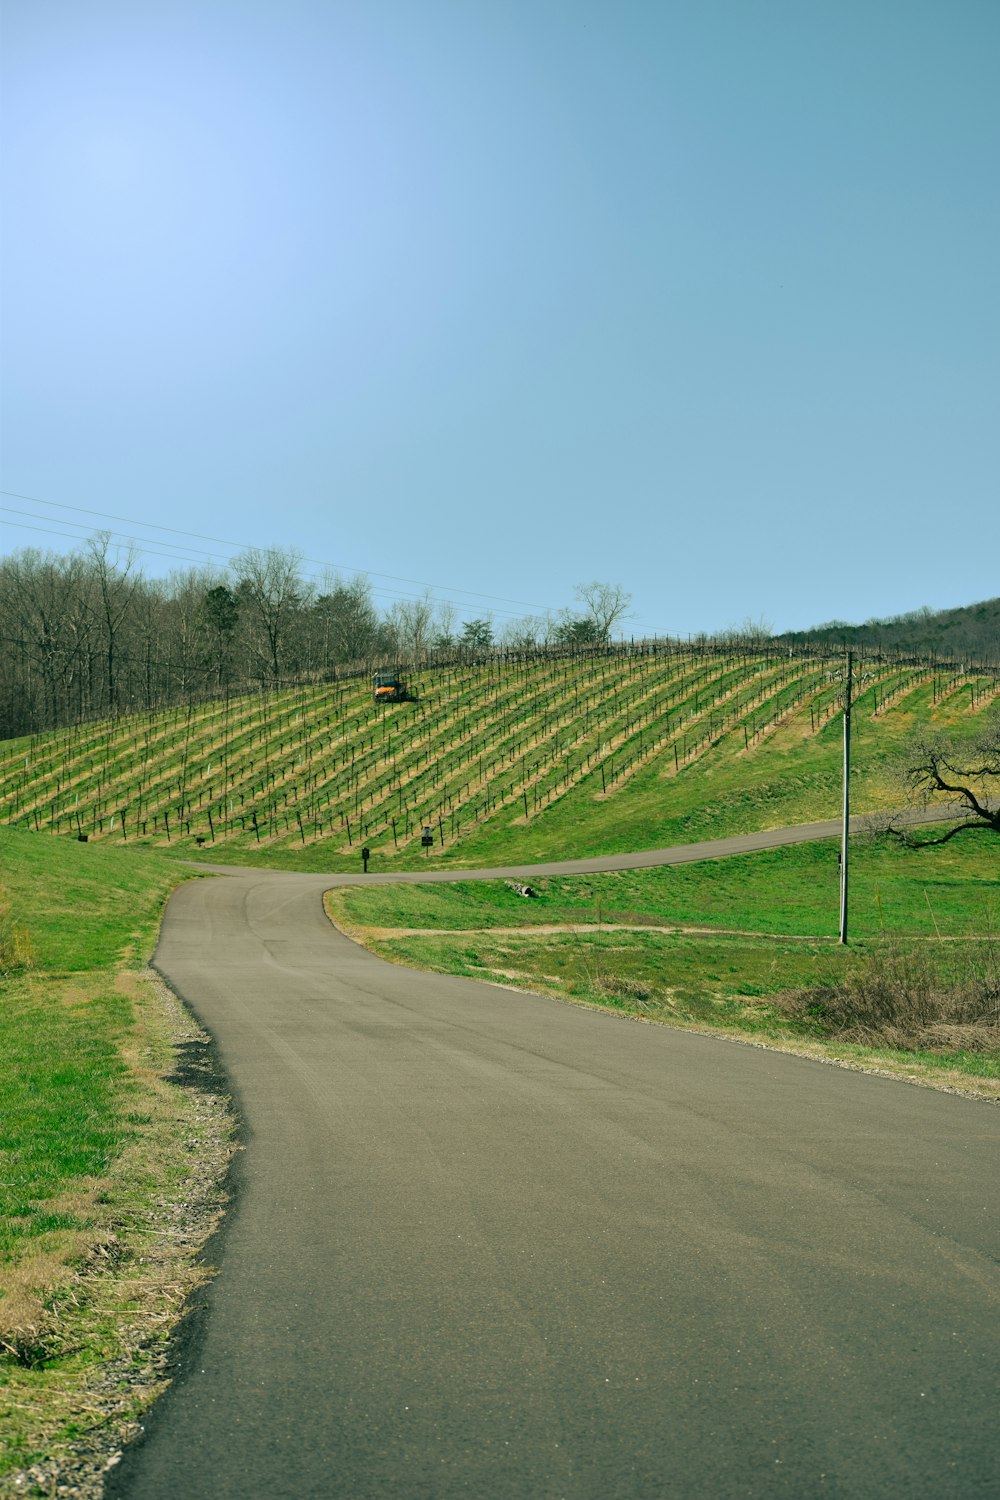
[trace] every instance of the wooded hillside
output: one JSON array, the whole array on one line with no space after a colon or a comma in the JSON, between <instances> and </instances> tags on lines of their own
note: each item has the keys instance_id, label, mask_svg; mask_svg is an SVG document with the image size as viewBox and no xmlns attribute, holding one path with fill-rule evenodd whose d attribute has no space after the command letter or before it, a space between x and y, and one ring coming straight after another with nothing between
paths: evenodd
<instances>
[{"instance_id":1,"label":"wooded hillside","mask_svg":"<svg viewBox=\"0 0 1000 1500\"><path fill-rule=\"evenodd\" d=\"M871 619L862 624L833 621L806 631L785 633L780 639L796 645L838 644L904 652L929 657L964 658L986 663L1000 662L1000 597L969 605L940 611L923 608L895 616Z\"/></svg>"}]
</instances>

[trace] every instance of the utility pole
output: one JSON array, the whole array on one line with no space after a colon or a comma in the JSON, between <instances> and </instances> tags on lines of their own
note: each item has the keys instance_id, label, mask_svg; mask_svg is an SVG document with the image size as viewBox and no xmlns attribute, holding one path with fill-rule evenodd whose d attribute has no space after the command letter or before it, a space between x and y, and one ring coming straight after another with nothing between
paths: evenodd
<instances>
[{"instance_id":1,"label":"utility pole","mask_svg":"<svg viewBox=\"0 0 1000 1500\"><path fill-rule=\"evenodd\" d=\"M844 694L843 745L843 801L840 873L840 921L839 944L846 944L848 931L848 856L850 805L849 792L852 690L853 680L853 653L848 650L847 655Z\"/></svg>"}]
</instances>

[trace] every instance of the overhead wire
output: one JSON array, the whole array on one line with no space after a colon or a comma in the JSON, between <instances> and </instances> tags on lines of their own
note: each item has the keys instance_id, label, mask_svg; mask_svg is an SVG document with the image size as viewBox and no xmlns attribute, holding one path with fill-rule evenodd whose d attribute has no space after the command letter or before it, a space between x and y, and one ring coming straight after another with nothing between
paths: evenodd
<instances>
[{"instance_id":1,"label":"overhead wire","mask_svg":"<svg viewBox=\"0 0 1000 1500\"><path fill-rule=\"evenodd\" d=\"M348 573L414 585L425 590L440 590L443 596L438 602L450 604L463 619L473 618L483 608L448 596L458 594L469 600L484 600L491 606L489 612L507 619L521 618L518 612L494 607L501 604L513 604L527 610L552 615L559 613L556 607L533 604L527 601L465 589L303 556L301 562L326 573ZM238 542L158 523L149 522L0 488L0 495L76 514L121 522L126 525L230 548L234 553L270 550L250 543ZM195 566L199 563L233 565L233 556L156 538L138 537L121 532L109 534L117 545L131 546L142 555ZM0 512L59 523L92 535L93 527L83 523L0 505ZM371 592L380 599L420 602L423 596L389 588L382 584L370 584ZM75 541L87 539L70 531L60 531L42 526L25 526L22 521L20 528ZM311 583L326 582L322 574L306 574ZM633 618L633 626L643 626L645 622ZM19 526L16 521L4 521L7 526Z\"/></svg>"},{"instance_id":2,"label":"overhead wire","mask_svg":"<svg viewBox=\"0 0 1000 1500\"><path fill-rule=\"evenodd\" d=\"M94 509L46 499L0 488L0 494L36 504L119 522L123 524L213 543L240 551L252 550L266 550L249 543L235 541L104 512ZM362 573L423 588L437 589L470 597L515 605L544 612L553 608L525 601L412 578L315 558L303 557L302 561L318 567L357 574ZM42 519L57 519L43 516ZM13 512L19 514L33 514L21 512Z\"/></svg>"},{"instance_id":3,"label":"overhead wire","mask_svg":"<svg viewBox=\"0 0 1000 1500\"><path fill-rule=\"evenodd\" d=\"M143 556L159 557L169 561L190 566L219 564L230 566L233 557L171 543L160 544L175 549L169 552L149 545L149 539L108 531L109 539L117 546L130 547ZM87 528L81 523L66 521L63 526L75 526L83 534L6 519L10 515L32 515L1 505L0 512L4 513L3 525L39 534L54 536L66 541L80 542L87 540ZM371 593L382 600L420 602L422 596L371 584ZM476 613L474 606L468 603L443 597L436 602L451 604L462 618L474 618ZM493 608L488 612L509 619L519 618L514 611ZM320 584L325 581L322 574L307 570L305 576L308 582Z\"/></svg>"}]
</instances>

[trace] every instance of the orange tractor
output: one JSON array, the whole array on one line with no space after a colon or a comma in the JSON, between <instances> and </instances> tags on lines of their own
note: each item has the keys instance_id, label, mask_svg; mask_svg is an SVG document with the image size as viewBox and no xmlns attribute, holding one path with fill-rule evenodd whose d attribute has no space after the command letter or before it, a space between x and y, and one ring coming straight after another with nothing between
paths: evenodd
<instances>
[{"instance_id":1,"label":"orange tractor","mask_svg":"<svg viewBox=\"0 0 1000 1500\"><path fill-rule=\"evenodd\" d=\"M400 702L407 701L409 696L405 679L398 670L382 670L373 674L374 694L375 703Z\"/></svg>"}]
</instances>

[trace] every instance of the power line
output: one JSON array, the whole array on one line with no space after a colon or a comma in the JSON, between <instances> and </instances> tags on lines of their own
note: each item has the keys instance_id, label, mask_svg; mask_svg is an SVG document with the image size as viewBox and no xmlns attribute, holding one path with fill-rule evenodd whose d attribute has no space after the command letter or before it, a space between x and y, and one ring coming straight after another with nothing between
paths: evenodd
<instances>
[{"instance_id":1,"label":"power line","mask_svg":"<svg viewBox=\"0 0 1000 1500\"><path fill-rule=\"evenodd\" d=\"M246 550L254 544L234 541L103 512L92 509L49 500L0 488L0 494L37 504L120 522L125 524L191 538L241 550ZM353 573L367 573L396 582L404 582L423 588L431 588L497 602L518 605L524 608L548 612L552 610L552 606L541 606L525 601L415 579L399 575L393 575L313 558L304 557L303 561L315 566ZM42 519L57 519L42 516Z\"/></svg>"},{"instance_id":2,"label":"power line","mask_svg":"<svg viewBox=\"0 0 1000 1500\"><path fill-rule=\"evenodd\" d=\"M250 544L230 541L205 534L119 516L93 509L50 500L0 488L0 495L104 520L114 520L146 529L229 547L236 551L263 550ZM559 613L555 607L535 605L526 601L413 579L305 557L301 561L317 568L372 576L395 582L408 582L418 587L442 590L445 595L458 594L469 598L516 605L545 614ZM179 543L161 542L160 546L173 548L167 553L150 544L156 540L119 533L111 533L118 543L132 545L144 556L160 557L182 563L195 564L199 561L220 562L228 566L232 561L231 557ZM416 601L420 596L372 584L372 592L382 598ZM70 532L62 532L43 527L21 527L70 540L84 540ZM467 618L472 616L476 606L446 597L441 602L451 603ZM35 513L0 505L0 510L8 514L34 517ZM516 612L496 608L493 612L505 618L518 618ZM83 523L66 520L62 524L76 527L85 533L91 529ZM648 622L633 618L632 626L649 629ZM39 519L56 521L60 518L42 515ZM318 575L309 574L313 581L322 582ZM7 521L6 525L15 526L17 522Z\"/></svg>"},{"instance_id":3,"label":"power line","mask_svg":"<svg viewBox=\"0 0 1000 1500\"><path fill-rule=\"evenodd\" d=\"M108 532L109 537L116 545L132 547L143 556L160 557L173 562L190 565L220 563L227 566L231 564L232 557L167 542L160 544L175 550L167 552L149 544L149 539L134 537L124 533ZM87 536L67 531L5 519L3 525L76 542L85 541ZM383 599L411 601L419 602L420 596L371 584L371 593ZM453 605L462 617L474 617L474 605L444 597L439 602ZM0 511L7 515L33 516L34 513L17 510L11 507L0 506ZM493 609L491 613L510 619L519 618L512 610ZM87 532L85 524L66 520L61 525L76 527L79 532ZM307 580L315 583L324 581L318 574L307 572ZM10 491L0 491L10 496ZM384 578L392 575L376 575ZM40 517L47 520L58 518Z\"/></svg>"},{"instance_id":4,"label":"power line","mask_svg":"<svg viewBox=\"0 0 1000 1500\"><path fill-rule=\"evenodd\" d=\"M4 524L72 540L87 540L87 534L93 535L93 530L82 523L45 516L39 516L34 512L20 510L12 507L0 505L0 511L6 516L15 515L37 520L41 519L54 521L61 527L73 527L83 535L77 535L73 532L38 526L26 526L22 523L7 520ZM172 551L164 552L147 546L148 554L181 561L187 560L181 553L191 554L192 560L199 557L219 560L222 555L178 544L163 542L161 546L171 547ZM108 531L107 535L113 540L131 542L138 547L150 539L130 537L122 533Z\"/></svg>"}]
</instances>

